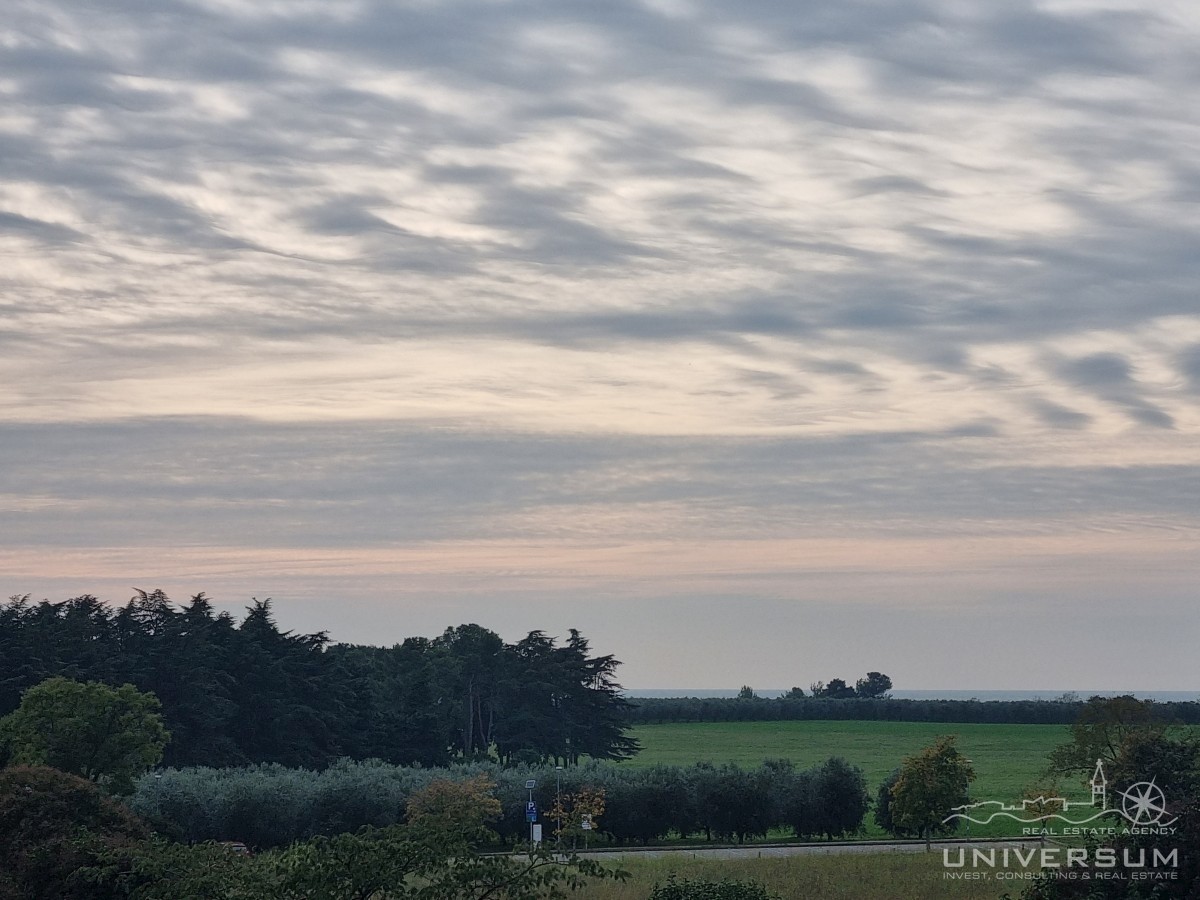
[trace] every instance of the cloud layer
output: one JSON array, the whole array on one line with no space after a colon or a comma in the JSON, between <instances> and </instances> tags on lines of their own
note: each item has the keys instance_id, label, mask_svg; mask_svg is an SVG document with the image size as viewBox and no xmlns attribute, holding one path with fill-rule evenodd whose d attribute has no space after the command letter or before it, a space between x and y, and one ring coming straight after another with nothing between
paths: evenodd
<instances>
[{"instance_id":1,"label":"cloud layer","mask_svg":"<svg viewBox=\"0 0 1200 900\"><path fill-rule=\"evenodd\" d=\"M191 547L232 554L223 585L255 590L238 566L275 571L281 553L353 555L443 547L442 583L421 582L481 619L489 596L515 605L538 586L515 576L449 590L481 542L534 542L557 580L571 555L617 547L627 586L584 565L570 589L582 598L627 589L655 594L664 623L677 602L811 603L881 593L909 541L945 541L946 560L921 576L997 622L1027 600L1083 604L1098 565L1108 577L1107 613L1147 588L1165 625L1192 572L1179 548L1195 549L1200 417L1200 110L1199 15L1185 4L1082 0L799 4L686 0L374 2L114 1L99 5L12 0L0 29L0 445L14 590L66 588L36 563L76 552L104 583L129 580L88 554ZM720 556L723 583L687 581L682 551L674 589L640 582L639 547L667 541ZM788 541L843 540L834 570L867 546L836 587L797 587ZM1033 539L1055 548L1046 581L1008 570L971 582L968 570L1017 553L1042 566ZM921 589L883 590L889 616L922 608ZM346 614L348 635L389 620L378 611ZM355 586L347 563L343 590L378 600L379 582ZM193 558L153 570L182 584ZM1048 664L1037 685L1068 676L1070 661ZM960 541L976 539L993 548L976 557ZM912 658L917 678L944 674ZM705 647L721 639L696 625Z\"/></svg>"}]
</instances>

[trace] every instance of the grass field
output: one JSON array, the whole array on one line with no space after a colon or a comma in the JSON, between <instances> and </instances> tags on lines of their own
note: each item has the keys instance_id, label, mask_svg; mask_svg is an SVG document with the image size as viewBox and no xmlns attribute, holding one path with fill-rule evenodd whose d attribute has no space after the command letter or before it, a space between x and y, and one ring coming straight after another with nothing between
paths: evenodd
<instances>
[{"instance_id":1,"label":"grass field","mask_svg":"<svg viewBox=\"0 0 1200 900\"><path fill-rule=\"evenodd\" d=\"M693 860L682 862L661 860L625 861L619 865L633 876L626 882L598 882L571 896L584 900L645 900L656 882L664 882L670 872L675 871L687 878L758 880L786 900L999 900L1006 891L1018 896L1023 883L996 881L968 882L944 879L940 853L918 854L874 854L753 859L749 860Z\"/></svg>"},{"instance_id":2,"label":"grass field","mask_svg":"<svg viewBox=\"0 0 1200 900\"><path fill-rule=\"evenodd\" d=\"M1050 749L1070 739L1067 726L1054 725L962 724L858 721L791 721L783 722L695 723L640 726L632 731L644 748L628 765L646 766L661 763L685 766L698 761L734 762L745 767L757 766L765 758L787 758L803 769L819 763L831 756L841 756L864 770L872 796L882 781L901 761L945 734L958 735L958 747L972 761L977 777L971 788L972 799L1017 800L1042 775ZM1013 823L1003 828L998 824L975 832L995 836L1015 833ZM1087 799L1086 785L1063 785L1066 796ZM883 837L868 816L868 837Z\"/></svg>"}]
</instances>

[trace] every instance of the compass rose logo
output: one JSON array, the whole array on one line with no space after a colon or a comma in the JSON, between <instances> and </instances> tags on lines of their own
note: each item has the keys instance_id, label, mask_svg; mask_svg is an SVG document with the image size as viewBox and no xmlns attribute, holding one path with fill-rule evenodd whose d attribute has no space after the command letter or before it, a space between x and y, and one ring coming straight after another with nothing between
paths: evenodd
<instances>
[{"instance_id":1,"label":"compass rose logo","mask_svg":"<svg viewBox=\"0 0 1200 900\"><path fill-rule=\"evenodd\" d=\"M1134 827L1164 827L1172 825L1179 818L1170 814L1163 791L1153 780L1137 782L1116 793L1120 798L1119 806L1109 806L1108 781L1102 760L1098 759L1091 783L1091 801L1079 801L1061 797L1040 797L1011 804L995 801L974 802L955 807L943 822L948 823L960 819L984 825L1002 817L1024 824L1036 823L1040 825L1057 821L1076 826L1087 825L1107 816L1119 816Z\"/></svg>"},{"instance_id":2,"label":"compass rose logo","mask_svg":"<svg viewBox=\"0 0 1200 900\"><path fill-rule=\"evenodd\" d=\"M1147 782L1142 781L1134 784L1124 791L1119 792L1121 797L1121 813L1132 825L1151 826L1162 824L1168 813L1164 793L1153 781Z\"/></svg>"}]
</instances>

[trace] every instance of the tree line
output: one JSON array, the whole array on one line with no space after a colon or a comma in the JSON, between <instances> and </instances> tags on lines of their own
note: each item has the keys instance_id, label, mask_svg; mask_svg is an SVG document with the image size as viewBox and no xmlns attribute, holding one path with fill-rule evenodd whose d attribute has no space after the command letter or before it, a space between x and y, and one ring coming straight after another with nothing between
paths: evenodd
<instances>
[{"instance_id":1,"label":"tree line","mask_svg":"<svg viewBox=\"0 0 1200 900\"><path fill-rule=\"evenodd\" d=\"M1036 700L1002 701L864 698L799 697L790 694L769 699L752 696L733 698L638 698L630 700L629 721L637 725L682 722L706 722L832 720L898 721L949 723L1035 724L1072 725L1085 710L1087 700ZM1162 702L1149 705L1162 721L1183 724L1200 724L1200 702Z\"/></svg>"},{"instance_id":2,"label":"tree line","mask_svg":"<svg viewBox=\"0 0 1200 900\"><path fill-rule=\"evenodd\" d=\"M448 768L394 766L377 761L341 761L320 772L269 765L236 769L186 768L143 776L130 800L131 809L161 832L182 841L237 840L264 849L324 835L333 835L366 826L385 827L409 822L412 798L438 782L466 783L479 778L487 780L499 805L495 820L487 822L502 844L513 845L529 838L526 805L531 794L543 822L553 824L556 797L577 797L589 792L603 796L603 812L595 818L595 833L616 844L648 844L669 836L702 836L708 840L742 841L763 837L772 829L783 829L803 839L842 837L860 832L871 801L862 771L837 757L804 771L785 760L768 760L756 768L744 769L734 764L659 765L642 768L592 760L559 772L549 766L503 767L494 762L465 763ZM531 792L525 785L530 779L537 784Z\"/></svg>"},{"instance_id":3,"label":"tree line","mask_svg":"<svg viewBox=\"0 0 1200 900\"><path fill-rule=\"evenodd\" d=\"M637 752L637 743L626 735L630 709L614 676L620 663L613 656L593 654L586 638L573 629L562 643L538 630L511 645L481 625L462 624L435 638L412 637L390 648L331 643L325 633L295 634L278 628L269 601L254 601L240 623L226 612L217 613L203 592L178 607L158 590L138 593L125 606L113 609L90 594L55 603L16 596L0 607L0 717L17 709L23 692L53 676L117 686L127 683L157 696L170 739L162 759L166 765L240 766L260 762L320 769L341 757L433 766L494 755L503 763L625 758Z\"/></svg>"},{"instance_id":4,"label":"tree line","mask_svg":"<svg viewBox=\"0 0 1200 900\"><path fill-rule=\"evenodd\" d=\"M480 852L488 839L486 828L467 820L455 822L440 815L425 815L410 823L316 837L256 854L215 842L187 844L166 840L88 781L47 767L9 767L0 773L0 900L319 900L560 900L588 880L626 877L626 873L577 856L557 856L544 846L519 855Z\"/></svg>"}]
</instances>

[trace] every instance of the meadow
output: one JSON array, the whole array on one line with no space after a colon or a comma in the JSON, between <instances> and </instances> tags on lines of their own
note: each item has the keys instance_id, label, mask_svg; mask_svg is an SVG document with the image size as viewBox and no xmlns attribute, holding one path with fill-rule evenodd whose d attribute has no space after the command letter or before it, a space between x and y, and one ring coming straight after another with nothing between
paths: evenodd
<instances>
[{"instance_id":1,"label":"meadow","mask_svg":"<svg viewBox=\"0 0 1200 900\"><path fill-rule=\"evenodd\" d=\"M644 749L625 765L650 766L657 764L688 765L698 761L733 762L749 769L769 758L787 758L804 769L838 755L863 769L872 792L901 761L945 734L957 734L959 747L972 762L977 775L970 794L977 799L1016 799L1042 778L1050 750L1070 738L1066 725L958 724L862 721L790 721L782 722L693 723L639 726L632 732ZM595 883L576 895L582 900L642 900L673 871L687 878L750 879L761 882L783 898L811 900L993 900L1020 894L1022 882L945 880L939 852L926 853L862 853L734 860L690 859L622 859L618 865L632 875L628 881ZM974 829L979 836L1014 834L1013 825ZM868 815L865 838L887 838ZM1063 785L1070 795L1086 796L1085 785Z\"/></svg>"},{"instance_id":2,"label":"meadow","mask_svg":"<svg viewBox=\"0 0 1200 900\"><path fill-rule=\"evenodd\" d=\"M947 733L957 735L959 748L971 761L977 776L970 789L972 799L1017 800L1036 783L1043 783L1049 750L1070 739L1067 725L960 724L864 721L788 721L776 722L689 723L639 726L631 731L644 749L626 765L643 766L662 764L687 765L698 761L731 762L750 768L769 758L788 758L800 768L809 768L832 756L841 756L864 771L872 796L889 773L908 757ZM1014 823L997 824L984 828L973 826L975 834L995 836L1016 834ZM1087 785L1064 783L1060 786L1067 797L1087 798ZM866 837L885 837L868 815Z\"/></svg>"},{"instance_id":3,"label":"meadow","mask_svg":"<svg viewBox=\"0 0 1200 900\"><path fill-rule=\"evenodd\" d=\"M672 871L686 878L733 879L758 881L786 900L999 900L1006 894L1019 895L1023 882L1001 881L965 881L944 879L940 853L881 853L736 860L622 860L618 865L632 876L625 882L595 882L572 896L582 900L645 900L656 883L664 882Z\"/></svg>"}]
</instances>

